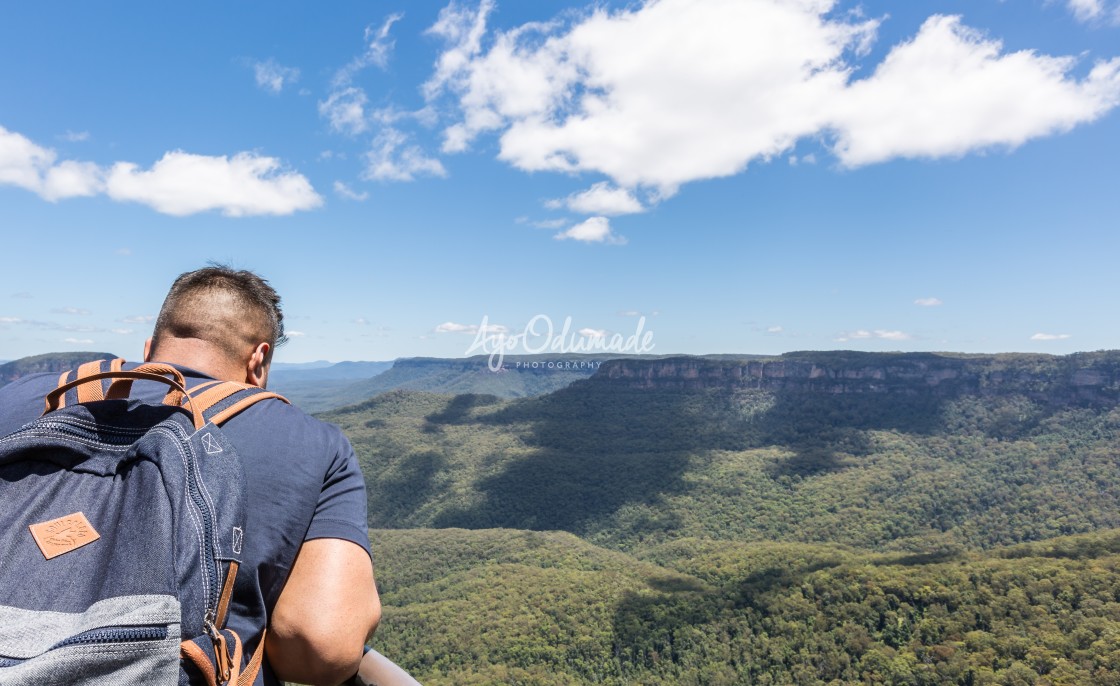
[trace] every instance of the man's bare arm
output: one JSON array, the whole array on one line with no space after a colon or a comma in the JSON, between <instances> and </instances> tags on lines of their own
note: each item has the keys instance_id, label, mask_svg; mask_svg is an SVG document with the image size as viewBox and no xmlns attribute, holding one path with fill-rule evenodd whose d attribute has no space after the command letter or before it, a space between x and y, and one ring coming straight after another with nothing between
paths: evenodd
<instances>
[{"instance_id":1,"label":"man's bare arm","mask_svg":"<svg viewBox=\"0 0 1120 686\"><path fill-rule=\"evenodd\" d=\"M302 544L290 575L272 613L266 644L266 656L277 676L283 680L319 686L334 686L349 678L357 671L364 644L380 621L381 608L368 553L353 542L340 539L312 539Z\"/></svg>"}]
</instances>

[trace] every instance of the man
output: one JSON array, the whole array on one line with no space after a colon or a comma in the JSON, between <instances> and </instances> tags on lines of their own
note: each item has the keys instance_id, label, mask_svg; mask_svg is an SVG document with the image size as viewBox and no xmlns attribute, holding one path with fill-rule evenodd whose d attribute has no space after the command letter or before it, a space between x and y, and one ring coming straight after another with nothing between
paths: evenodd
<instances>
[{"instance_id":1,"label":"man","mask_svg":"<svg viewBox=\"0 0 1120 686\"><path fill-rule=\"evenodd\" d=\"M315 419L280 401L271 400L254 404L222 426L243 460L248 493L244 561L235 584L228 625L242 637L247 656L257 649L266 620L269 628L265 644L265 666L256 684L272 685L281 680L309 684L338 684L357 672L364 643L376 628L381 613L368 546L364 481L351 445L338 428ZM215 378L266 387L273 350L285 341L280 299L268 282L253 273L215 266L183 274L174 282L157 319L152 338L145 343L144 361L171 363L183 373L189 387ZM57 374L29 376L0 389L0 436L41 415L44 396L57 384ZM137 382L133 396L159 403L167 387L151 382Z\"/></svg>"}]
</instances>

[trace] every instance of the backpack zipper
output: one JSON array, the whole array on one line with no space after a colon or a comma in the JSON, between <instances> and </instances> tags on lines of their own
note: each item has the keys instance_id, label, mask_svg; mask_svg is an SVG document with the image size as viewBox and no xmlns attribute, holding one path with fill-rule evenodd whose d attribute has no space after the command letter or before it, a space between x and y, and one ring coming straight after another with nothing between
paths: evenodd
<instances>
[{"instance_id":1,"label":"backpack zipper","mask_svg":"<svg viewBox=\"0 0 1120 686\"><path fill-rule=\"evenodd\" d=\"M142 626L112 626L89 630L69 637L49 647L44 653L67 647L86 645L101 645L166 640L168 636L168 627L164 625L144 625ZM17 666L32 658L12 658L0 657L0 668Z\"/></svg>"}]
</instances>

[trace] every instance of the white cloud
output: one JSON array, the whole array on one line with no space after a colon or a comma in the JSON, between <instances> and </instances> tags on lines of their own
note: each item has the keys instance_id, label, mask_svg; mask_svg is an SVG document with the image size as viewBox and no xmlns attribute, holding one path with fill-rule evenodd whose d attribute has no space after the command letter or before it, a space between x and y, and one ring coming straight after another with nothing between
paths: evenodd
<instances>
[{"instance_id":1,"label":"white cloud","mask_svg":"<svg viewBox=\"0 0 1120 686\"><path fill-rule=\"evenodd\" d=\"M96 195L104 191L104 172L95 164L88 162L80 162L67 160L51 167L46 171L39 194L46 200L53 201L66 198L83 196L87 197Z\"/></svg>"},{"instance_id":2,"label":"white cloud","mask_svg":"<svg viewBox=\"0 0 1120 686\"><path fill-rule=\"evenodd\" d=\"M288 338L297 338L306 336L306 332L295 330L290 331L286 331L285 334Z\"/></svg>"},{"instance_id":3,"label":"white cloud","mask_svg":"<svg viewBox=\"0 0 1120 686\"><path fill-rule=\"evenodd\" d=\"M106 170L93 163L68 160L56 163L56 152L37 145L22 135L0 127L0 185L13 185L27 189L52 202L65 198L105 194L114 200L140 202L162 213L181 216L217 209L227 216L282 215L319 206L323 202L305 177L296 172L280 170L281 164L277 159L244 152L231 157L195 155L181 151L168 152L148 170L142 170L134 163L119 161Z\"/></svg>"},{"instance_id":4,"label":"white cloud","mask_svg":"<svg viewBox=\"0 0 1120 686\"><path fill-rule=\"evenodd\" d=\"M114 334L123 335L129 335L134 333L134 329L118 328L114 328L109 330Z\"/></svg>"},{"instance_id":5,"label":"white cloud","mask_svg":"<svg viewBox=\"0 0 1120 686\"><path fill-rule=\"evenodd\" d=\"M91 339L66 338L62 341L69 344L83 344L81 345L92 344L96 342Z\"/></svg>"},{"instance_id":6,"label":"white cloud","mask_svg":"<svg viewBox=\"0 0 1120 686\"><path fill-rule=\"evenodd\" d=\"M115 200L140 202L166 214L181 216L214 210L231 217L259 215L284 215L321 206L322 200L305 177L293 171L282 171L280 160L245 152L230 157L197 155L179 151L167 153L148 170L139 170L136 164L119 162L107 173L107 194Z\"/></svg>"},{"instance_id":7,"label":"white cloud","mask_svg":"<svg viewBox=\"0 0 1120 686\"><path fill-rule=\"evenodd\" d=\"M327 118L332 129L336 131L353 135L365 132L370 126L364 109L368 100L364 91L355 87L348 87L332 92L326 101L321 101L318 106L320 115Z\"/></svg>"},{"instance_id":8,"label":"white cloud","mask_svg":"<svg viewBox=\"0 0 1120 686\"><path fill-rule=\"evenodd\" d=\"M766 329L766 332L770 334L775 334L782 333L784 329L779 325L777 326L771 326Z\"/></svg>"},{"instance_id":9,"label":"white cloud","mask_svg":"<svg viewBox=\"0 0 1120 686\"><path fill-rule=\"evenodd\" d=\"M924 23L915 39L894 47L870 78L852 84L837 102L832 118L837 136L834 151L844 165L852 167L899 158L928 158L951 157L994 146L1013 148L1031 139L1065 131L1080 123L1093 121L1120 103L1120 58L1098 64L1082 82L1067 77L1076 59L1039 55L1027 50L1002 55L1002 45L961 24L958 16L933 16Z\"/></svg>"},{"instance_id":10,"label":"white cloud","mask_svg":"<svg viewBox=\"0 0 1120 686\"><path fill-rule=\"evenodd\" d=\"M409 136L394 128L384 128L372 142L371 148L366 154L366 168L363 174L364 178L377 180L410 181L421 175L444 177L448 174L438 159L427 156L419 146L409 144Z\"/></svg>"},{"instance_id":11,"label":"white cloud","mask_svg":"<svg viewBox=\"0 0 1120 686\"><path fill-rule=\"evenodd\" d=\"M87 316L91 314L90 310L74 307L53 308L52 312L62 314L82 316Z\"/></svg>"},{"instance_id":12,"label":"white cloud","mask_svg":"<svg viewBox=\"0 0 1120 686\"><path fill-rule=\"evenodd\" d=\"M603 329L583 328L578 330L579 336L591 338L605 338L607 334L607 331Z\"/></svg>"},{"instance_id":13,"label":"white cloud","mask_svg":"<svg viewBox=\"0 0 1120 686\"><path fill-rule=\"evenodd\" d=\"M1071 338L1071 335L1067 334L1037 333L1030 337L1030 340L1039 341L1046 341L1063 340Z\"/></svg>"},{"instance_id":14,"label":"white cloud","mask_svg":"<svg viewBox=\"0 0 1120 686\"><path fill-rule=\"evenodd\" d=\"M604 9L486 35L486 20L494 4L485 1L475 10L452 4L429 31L448 43L423 91L431 104L451 102L457 119L443 130L445 152L464 151L484 132L499 135L499 158L522 170L603 174L620 190L646 189L668 198L682 183L736 174L750 164L788 153L800 139L833 141L833 153L849 168L893 159L953 157L992 147L1009 148L1095 120L1120 103L1120 59L1099 63L1081 80L1072 75L1075 58L1045 56L1032 51L1004 52L1000 43L962 25L959 17L932 16L912 39L894 46L880 65L865 64L880 21L856 19L854 14L834 12L837 0L659 0L612 12ZM859 81L853 75L872 73Z\"/></svg>"},{"instance_id":15,"label":"white cloud","mask_svg":"<svg viewBox=\"0 0 1120 686\"><path fill-rule=\"evenodd\" d=\"M565 207L574 212L585 214L592 214L614 216L644 212L645 208L630 192L625 189L613 187L607 182L600 182L585 191L570 195L565 199L548 201L545 206L554 209Z\"/></svg>"},{"instance_id":16,"label":"white cloud","mask_svg":"<svg viewBox=\"0 0 1120 686\"><path fill-rule=\"evenodd\" d=\"M627 243L625 238L612 233L609 218L601 217L592 217L562 232L555 234L554 238L561 240L571 239L583 242L603 242L620 245Z\"/></svg>"},{"instance_id":17,"label":"white cloud","mask_svg":"<svg viewBox=\"0 0 1120 686\"><path fill-rule=\"evenodd\" d=\"M935 297L930 297L926 298L920 298L915 300L913 304L924 307L934 307L942 305L944 303L941 300Z\"/></svg>"},{"instance_id":18,"label":"white cloud","mask_svg":"<svg viewBox=\"0 0 1120 686\"><path fill-rule=\"evenodd\" d=\"M835 340L839 342L846 342L852 340L864 340L873 338L882 340L899 341L911 340L913 336L903 331L878 329L871 331L861 329L853 331L841 333Z\"/></svg>"},{"instance_id":19,"label":"white cloud","mask_svg":"<svg viewBox=\"0 0 1120 686\"><path fill-rule=\"evenodd\" d=\"M137 324L144 324L153 322L156 318L154 315L138 315L134 316L123 317L120 321L124 323Z\"/></svg>"},{"instance_id":20,"label":"white cloud","mask_svg":"<svg viewBox=\"0 0 1120 686\"><path fill-rule=\"evenodd\" d=\"M94 164L68 161L56 163L57 156L54 151L37 145L24 136L0 126L0 185L13 185L33 192L48 200L53 201L69 197L95 195L102 187L101 172Z\"/></svg>"},{"instance_id":21,"label":"white cloud","mask_svg":"<svg viewBox=\"0 0 1120 686\"><path fill-rule=\"evenodd\" d=\"M469 325L452 322L445 322L435 327L434 333L460 333L472 335L476 335L481 329L483 333L490 334L505 334L510 331L506 326L500 325L488 325L482 326L474 324Z\"/></svg>"},{"instance_id":22,"label":"white cloud","mask_svg":"<svg viewBox=\"0 0 1120 686\"><path fill-rule=\"evenodd\" d=\"M256 83L258 87L275 94L279 94L285 86L295 83L299 79L300 73L299 68L287 67L279 64L271 58L262 62L256 62L252 63Z\"/></svg>"},{"instance_id":23,"label":"white cloud","mask_svg":"<svg viewBox=\"0 0 1120 686\"><path fill-rule=\"evenodd\" d=\"M69 142L84 142L90 140L90 133L87 131L76 132L68 130L59 136L60 139Z\"/></svg>"},{"instance_id":24,"label":"white cloud","mask_svg":"<svg viewBox=\"0 0 1120 686\"><path fill-rule=\"evenodd\" d=\"M335 180L333 188L336 194L349 200L360 201L358 202L365 201L369 197L368 192L357 192L350 188L345 182Z\"/></svg>"},{"instance_id":25,"label":"white cloud","mask_svg":"<svg viewBox=\"0 0 1120 686\"><path fill-rule=\"evenodd\" d=\"M904 332L896 330L875 330L874 333L877 338L888 340L897 341L910 340L912 336Z\"/></svg>"},{"instance_id":26,"label":"white cloud","mask_svg":"<svg viewBox=\"0 0 1120 686\"><path fill-rule=\"evenodd\" d=\"M0 324L10 324L23 323L24 321L23 319L16 317L0 317Z\"/></svg>"}]
</instances>

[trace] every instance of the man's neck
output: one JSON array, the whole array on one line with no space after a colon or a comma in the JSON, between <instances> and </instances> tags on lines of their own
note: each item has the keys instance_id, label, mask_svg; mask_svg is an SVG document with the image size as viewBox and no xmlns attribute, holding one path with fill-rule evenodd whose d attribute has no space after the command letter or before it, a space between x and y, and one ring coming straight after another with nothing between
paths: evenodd
<instances>
[{"instance_id":1,"label":"man's neck","mask_svg":"<svg viewBox=\"0 0 1120 686\"><path fill-rule=\"evenodd\" d=\"M151 349L148 361L175 364L194 369L218 380L227 381L245 382L245 370L242 366L232 362L215 346L207 341L189 338L164 340L158 347Z\"/></svg>"}]
</instances>

